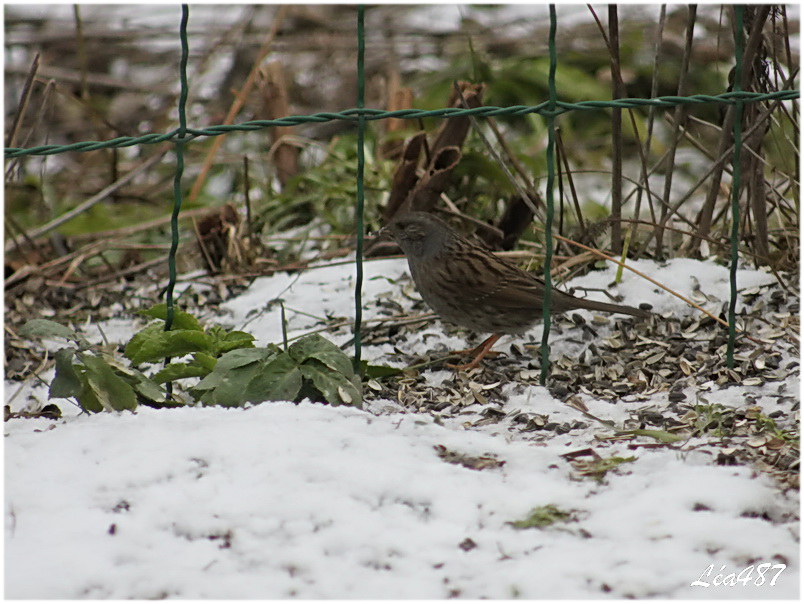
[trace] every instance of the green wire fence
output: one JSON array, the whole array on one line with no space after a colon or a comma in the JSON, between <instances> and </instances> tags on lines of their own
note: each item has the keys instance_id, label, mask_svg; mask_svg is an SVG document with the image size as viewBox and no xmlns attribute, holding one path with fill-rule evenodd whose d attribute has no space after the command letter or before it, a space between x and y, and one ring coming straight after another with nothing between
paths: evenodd
<instances>
[{"instance_id":1,"label":"green wire fence","mask_svg":"<svg viewBox=\"0 0 804 604\"><path fill-rule=\"evenodd\" d=\"M365 108L364 96L365 82L364 57L365 53L364 6L359 5L357 15L357 85L356 108L334 113L329 112L286 117L272 120L254 120L231 125L219 125L198 129L187 126L186 108L188 96L187 66L189 53L187 30L189 6L185 4L181 7L179 34L181 46L179 73L181 89L178 101L179 127L164 134L151 133L136 137L120 137L104 141L87 141L66 145L46 145L29 148L5 148L6 159L30 156L41 156L171 142L176 146L176 167L174 181L174 202L171 223L172 234L170 251L168 255L169 279L166 291L167 317L165 329L170 329L174 312L173 292L176 282L176 253L179 241L178 220L182 202L181 183L184 166L184 147L198 138L218 136L234 132L248 132L274 127L327 122L339 120L358 123L358 146L356 218L357 236L355 302L355 368L359 370L361 354L363 215L364 193L364 142L366 123L390 118L407 119L440 118L444 119L461 116L489 117L537 114L546 118L548 127L545 245L544 281L546 285L541 363L541 382L545 384L549 358L548 340L550 325L549 305L551 286L552 222L554 213L553 187L555 176L554 146L555 142L555 121L558 116L571 111L596 111L613 108L668 107L713 104L734 106L735 116L733 131L734 141L731 209L732 213L728 357L729 367L733 367L733 357L736 329L735 309L737 296L736 277L740 214L739 209L741 135L743 106L747 103L795 100L800 97L799 90L781 90L768 93L744 92L740 81L743 70L743 32L744 6L735 5L736 25L735 74L733 91L717 95L664 96L655 98L624 98L607 101L586 101L571 103L558 101L555 78L557 66L556 45L557 18L554 4L549 7L550 24L548 46L550 65L548 80L549 100L534 106L517 105L504 107L484 106L470 109L448 108L427 111L412 109L389 111Z\"/></svg>"},{"instance_id":2,"label":"green wire fence","mask_svg":"<svg viewBox=\"0 0 804 604\"><path fill-rule=\"evenodd\" d=\"M609 108L672 107L679 105L695 105L716 104L735 105L739 102L755 102L797 100L800 95L798 90L782 90L767 93L733 91L718 95L664 96L651 99L635 98L626 98L610 101L585 101L574 103L556 101L553 109L547 102L533 106L510 106L506 107L484 106L470 109L448 108L433 110L408 109L393 111L387 111L367 108L346 110L336 113L327 112L269 120L253 120L237 124L212 126L202 129L188 128L184 131L188 142L200 137L217 136L234 132L249 132L277 126L292 126L310 123L323 123L340 120L358 123L362 119L367 122L391 118L417 120L427 118L449 118L463 116L486 117L535 115L558 116L571 111L589 111ZM13 158L35 155L41 156L73 152L85 152L111 148L117 148L176 141L180 133L178 128L165 134L148 134L137 137L119 137L105 141L88 141L64 145L46 145L29 148L5 148L6 158Z\"/></svg>"}]
</instances>

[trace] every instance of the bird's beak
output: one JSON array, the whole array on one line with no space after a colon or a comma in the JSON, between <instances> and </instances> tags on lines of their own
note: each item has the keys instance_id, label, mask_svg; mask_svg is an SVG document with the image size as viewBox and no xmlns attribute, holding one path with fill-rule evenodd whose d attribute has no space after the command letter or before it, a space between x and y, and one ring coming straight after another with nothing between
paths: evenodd
<instances>
[{"instance_id":1,"label":"bird's beak","mask_svg":"<svg viewBox=\"0 0 804 604\"><path fill-rule=\"evenodd\" d=\"M363 255L369 257L383 255L388 255L390 250L392 254L395 247L395 240L390 230L386 226L376 231L367 235L372 238Z\"/></svg>"},{"instance_id":2,"label":"bird's beak","mask_svg":"<svg viewBox=\"0 0 804 604\"><path fill-rule=\"evenodd\" d=\"M393 241L394 239L392 234L387 225L369 235L374 237L376 241Z\"/></svg>"}]
</instances>

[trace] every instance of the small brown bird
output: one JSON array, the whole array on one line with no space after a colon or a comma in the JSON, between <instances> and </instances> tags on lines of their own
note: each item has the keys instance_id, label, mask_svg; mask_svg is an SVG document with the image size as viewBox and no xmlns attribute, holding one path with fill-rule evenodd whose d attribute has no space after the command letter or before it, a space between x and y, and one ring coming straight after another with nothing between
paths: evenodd
<instances>
[{"instance_id":1,"label":"small brown bird","mask_svg":"<svg viewBox=\"0 0 804 604\"><path fill-rule=\"evenodd\" d=\"M392 221L382 230L399 244L407 258L411 275L422 298L442 319L473 330L493 334L471 353L477 353L473 361L455 368L464 369L475 367L502 335L523 333L543 318L544 282L509 262L461 236L440 218L425 212L410 212ZM551 295L551 312L560 313L576 309L584 309L646 317L651 316L650 312L633 307L581 299L553 288Z\"/></svg>"}]
</instances>

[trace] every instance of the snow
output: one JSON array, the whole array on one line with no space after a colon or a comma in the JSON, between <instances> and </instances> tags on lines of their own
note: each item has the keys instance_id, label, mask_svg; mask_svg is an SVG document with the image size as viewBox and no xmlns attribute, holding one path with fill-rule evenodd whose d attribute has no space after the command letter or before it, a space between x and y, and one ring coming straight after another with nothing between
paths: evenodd
<instances>
[{"instance_id":1,"label":"snow","mask_svg":"<svg viewBox=\"0 0 804 604\"><path fill-rule=\"evenodd\" d=\"M716 466L707 447L629 447L628 442L598 439L603 427L537 437L496 424L474 427L460 417L437 419L426 413L402 412L396 400L372 401L365 410L308 403L267 403L246 409L192 408L81 415L67 401L58 400L64 419L13 419L6 422L5 541L6 597L51 599L252 598L348 599L429 598L659 598L674 599L797 598L799 594L798 493L780 490L773 478L748 466ZM353 317L354 265L343 265L260 278L244 294L227 302L219 322L254 333L258 346L282 340L279 298L284 300L290 338L319 328L319 317ZM690 296L696 281L717 310L728 297L728 269L707 261L674 260L667 263L635 262L634 267ZM415 298L403 259L366 262L364 320L380 320L380 302L391 301L409 309ZM584 418L540 386L510 384L504 411L529 410L561 421ZM692 313L683 303L627 271L621 284L613 288L630 306L648 300L657 312ZM587 447L605 456L637 457L599 480L578 477L564 455ZM462 337L448 337L435 319L397 346L410 353L468 344ZM749 585L690 587L694 580L706 581L764 563L788 565L771 587L776 570L766 572L760 587L755 568ZM516 529L508 523L525 519L531 509L548 504L572 513L572 520L543 529ZM770 413L779 401L745 385L716 389L712 391L722 405L743 406L748 392ZM503 466L477 471L439 458L436 446L467 456L497 457ZM627 405L584 398L591 414L617 423L627 418ZM14 410L46 402L46 387L32 382L10 404ZM605 287L613 281L613 268L573 280L571 286ZM775 282L772 274L741 269L737 281L743 288ZM137 326L116 321L101 327L110 340L124 342ZM389 365L393 345L365 346L364 358ZM439 384L453 374L448 370L425 370L429 383ZM326 336L341 345L353 335L346 326ZM557 340L551 354L557 357L570 344ZM667 405L667 395L659 393L648 404ZM7 404L19 386L6 382ZM99 333L89 325L86 336L99 342ZM504 351L515 337L503 339L496 348Z\"/></svg>"}]
</instances>

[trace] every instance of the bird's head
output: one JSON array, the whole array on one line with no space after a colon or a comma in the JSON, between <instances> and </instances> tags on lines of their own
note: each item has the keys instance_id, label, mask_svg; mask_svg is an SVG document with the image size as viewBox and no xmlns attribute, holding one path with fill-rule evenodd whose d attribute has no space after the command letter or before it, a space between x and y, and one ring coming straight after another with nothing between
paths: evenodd
<instances>
[{"instance_id":1,"label":"bird's head","mask_svg":"<svg viewBox=\"0 0 804 604\"><path fill-rule=\"evenodd\" d=\"M405 214L395 219L380 231L398 243L408 258L414 258L418 260L432 258L439 254L444 248L455 236L448 224L441 219L429 213L414 211Z\"/></svg>"}]
</instances>

